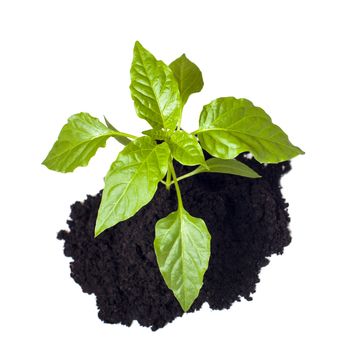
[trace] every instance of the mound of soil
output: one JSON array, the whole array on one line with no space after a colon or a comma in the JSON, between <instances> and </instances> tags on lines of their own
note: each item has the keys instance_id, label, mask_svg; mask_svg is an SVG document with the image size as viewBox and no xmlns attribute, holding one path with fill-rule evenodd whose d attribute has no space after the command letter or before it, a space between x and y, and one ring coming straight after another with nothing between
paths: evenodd
<instances>
[{"instance_id":1,"label":"mound of soil","mask_svg":"<svg viewBox=\"0 0 350 350\"><path fill-rule=\"evenodd\" d=\"M211 245L211 257L200 294L190 311L198 310L206 301L212 309L224 309L243 298L250 300L258 282L260 269L269 263L268 257L274 254L282 254L284 248L292 241L288 227L289 217L286 209L288 205L282 197L280 182L281 176L290 170L290 162L264 166L241 155L240 159L264 176L260 179L249 179L232 175L203 173L182 181L180 185L183 195L184 205L191 215L204 219L212 236ZM184 313L172 293L166 286L158 268L153 247L154 229L157 220L164 217L176 209L176 195L174 189L168 191L160 184L154 199L137 213L134 217L107 230L95 239L94 234L94 226L101 197L101 193L95 196L88 196L84 203L77 202L71 206L71 218L68 222L70 231L59 231L58 238L64 241L64 254L74 259L70 264L72 277L81 287L84 292L96 295L99 319L108 323L119 323L130 326L134 319L142 325L157 330ZM189 170L177 165L177 173L183 173Z\"/></svg>"}]
</instances>

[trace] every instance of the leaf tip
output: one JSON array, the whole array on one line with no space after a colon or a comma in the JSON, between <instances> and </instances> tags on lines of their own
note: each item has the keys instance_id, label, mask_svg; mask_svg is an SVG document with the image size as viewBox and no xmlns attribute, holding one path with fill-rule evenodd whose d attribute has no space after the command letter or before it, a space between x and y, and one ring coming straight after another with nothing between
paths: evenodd
<instances>
[{"instance_id":1,"label":"leaf tip","mask_svg":"<svg viewBox=\"0 0 350 350\"><path fill-rule=\"evenodd\" d=\"M101 205L100 208L99 208L95 224L94 231L94 238L98 237L105 229L105 227L103 227L103 223L101 223L100 217L100 213Z\"/></svg>"},{"instance_id":2,"label":"leaf tip","mask_svg":"<svg viewBox=\"0 0 350 350\"><path fill-rule=\"evenodd\" d=\"M142 44L141 45L140 41L136 40L134 45L134 49L143 49L144 48Z\"/></svg>"},{"instance_id":3,"label":"leaf tip","mask_svg":"<svg viewBox=\"0 0 350 350\"><path fill-rule=\"evenodd\" d=\"M250 177L254 179L258 179L264 177L258 173L254 170L250 168L250 169L252 172L252 173Z\"/></svg>"},{"instance_id":4,"label":"leaf tip","mask_svg":"<svg viewBox=\"0 0 350 350\"><path fill-rule=\"evenodd\" d=\"M103 229L102 229L96 225L95 227L94 234L94 238L97 238L103 231Z\"/></svg>"},{"instance_id":5,"label":"leaf tip","mask_svg":"<svg viewBox=\"0 0 350 350\"><path fill-rule=\"evenodd\" d=\"M297 146L295 146L293 145L294 154L288 159L285 160L291 160L291 159L300 155L305 155L305 153L302 149Z\"/></svg>"},{"instance_id":6,"label":"leaf tip","mask_svg":"<svg viewBox=\"0 0 350 350\"><path fill-rule=\"evenodd\" d=\"M179 303L182 309L185 313L189 310L192 305L193 304L188 305L180 301L179 302Z\"/></svg>"}]
</instances>

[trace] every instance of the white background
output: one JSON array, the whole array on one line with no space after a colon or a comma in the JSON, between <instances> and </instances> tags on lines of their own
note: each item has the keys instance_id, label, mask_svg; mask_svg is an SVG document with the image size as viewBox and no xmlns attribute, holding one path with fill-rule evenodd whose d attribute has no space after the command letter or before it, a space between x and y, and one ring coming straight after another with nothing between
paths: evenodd
<instances>
[{"instance_id":1,"label":"white background","mask_svg":"<svg viewBox=\"0 0 350 350\"><path fill-rule=\"evenodd\" d=\"M9 1L0 0L0 63L1 172L0 313L0 348L5 350L20 349L137 349L204 349L208 348L239 349L349 349L350 297L349 161L350 25L349 1L248 1L150 1ZM67 175L50 172L40 164L67 118L76 112L85 111L99 117L106 115L118 128L135 134L146 128L145 122L137 119L129 93L129 71L134 40L138 40L159 58L169 63L183 52L201 68L206 83L202 93L190 97L183 119L185 128L192 131L196 128L201 106L220 96L246 97L265 109L272 117L307 154L293 160L293 170L283 181L283 192L290 204L293 240L283 256L273 257L270 265L263 269L253 302L236 303L229 311L214 312L207 309L181 318L155 333L136 324L129 328L118 325L105 325L98 319L94 296L85 295L69 276L69 260L62 255L62 243L56 240L57 230L64 228L73 202L84 199L87 193L94 194L102 188L104 175L120 148L114 140L110 140L106 148L99 151L88 167Z\"/></svg>"}]
</instances>

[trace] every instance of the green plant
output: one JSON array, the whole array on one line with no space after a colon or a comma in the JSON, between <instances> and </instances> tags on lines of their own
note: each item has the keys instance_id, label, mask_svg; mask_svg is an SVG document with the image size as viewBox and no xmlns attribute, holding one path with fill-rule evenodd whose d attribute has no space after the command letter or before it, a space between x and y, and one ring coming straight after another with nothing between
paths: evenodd
<instances>
[{"instance_id":1,"label":"green plant","mask_svg":"<svg viewBox=\"0 0 350 350\"><path fill-rule=\"evenodd\" d=\"M87 113L81 113L71 116L60 132L58 139L43 162L49 169L61 172L70 172L80 166L86 166L99 147L104 147L108 138L113 137L125 146L111 166L105 178L105 185L95 227L95 237L112 226L131 217L152 199L160 181L169 189L174 184L178 201L178 209L158 221L155 228L155 238L154 245L158 264L165 281L185 311L189 309L199 293L210 256L210 234L203 220L192 216L184 208L179 185L179 181L202 172L217 172L255 178L260 177L256 172L234 158L241 153L248 151L261 163L274 163L285 161L304 152L291 144L286 134L277 126L273 124L270 117L260 108L255 106L248 100L231 97L219 98L204 106L200 116L198 130L189 133L181 129L182 110L190 95L201 90L203 86L202 75L198 67L183 55L169 65L159 61L138 42L136 42L131 70L131 83L130 88L137 115L151 125L152 129L143 132L143 136L139 137L118 131L105 117L106 125ZM197 166L193 171L178 178L173 167L173 159L186 166ZM214 157L205 161L202 148Z\"/></svg>"}]
</instances>

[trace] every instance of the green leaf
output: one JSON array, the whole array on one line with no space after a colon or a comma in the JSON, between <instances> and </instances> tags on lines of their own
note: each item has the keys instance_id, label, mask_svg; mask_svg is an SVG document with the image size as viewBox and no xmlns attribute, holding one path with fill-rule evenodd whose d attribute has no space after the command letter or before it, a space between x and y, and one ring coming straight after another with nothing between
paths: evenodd
<instances>
[{"instance_id":1,"label":"green leaf","mask_svg":"<svg viewBox=\"0 0 350 350\"><path fill-rule=\"evenodd\" d=\"M252 153L256 160L262 163L276 163L288 160L304 152L290 142L287 135L277 125L273 124L270 117L260 108L255 106L249 101L245 99L237 99L233 97L218 98L204 107L201 113L198 133L198 137L203 148L215 157L226 159L231 159L243 152L248 151Z\"/></svg>"},{"instance_id":2,"label":"green leaf","mask_svg":"<svg viewBox=\"0 0 350 350\"><path fill-rule=\"evenodd\" d=\"M193 217L181 207L177 211L173 212L166 217L158 221L155 228L155 238L154 245L158 264L162 275L167 285L173 292L184 311L188 311L194 301L197 297L202 286L204 273L207 269L210 255L210 234L205 223L202 219Z\"/></svg>"},{"instance_id":3,"label":"green leaf","mask_svg":"<svg viewBox=\"0 0 350 350\"><path fill-rule=\"evenodd\" d=\"M49 169L61 172L71 172L76 168L80 166L86 166L94 155L99 147L104 147L107 139L116 133L109 129L96 118L93 117L87 113L80 113L72 116L68 119L68 123L64 125L56 141L43 163Z\"/></svg>"},{"instance_id":4,"label":"green leaf","mask_svg":"<svg viewBox=\"0 0 350 350\"><path fill-rule=\"evenodd\" d=\"M182 55L168 66L171 68L178 83L183 105L186 103L190 95L194 93L199 92L202 90L204 84L201 72L197 66L187 58L185 54Z\"/></svg>"},{"instance_id":5,"label":"green leaf","mask_svg":"<svg viewBox=\"0 0 350 350\"><path fill-rule=\"evenodd\" d=\"M114 135L114 138L119 142L125 146L126 145L132 141L127 138L128 137L122 136ZM108 128L114 131L119 132L107 119L104 115L104 119L106 124Z\"/></svg>"},{"instance_id":6,"label":"green leaf","mask_svg":"<svg viewBox=\"0 0 350 350\"><path fill-rule=\"evenodd\" d=\"M162 129L151 129L149 130L143 131L142 134L149 136L153 139L162 141L166 139L167 138L169 133L166 131Z\"/></svg>"},{"instance_id":7,"label":"green leaf","mask_svg":"<svg viewBox=\"0 0 350 350\"><path fill-rule=\"evenodd\" d=\"M174 158L179 162L184 165L196 165L201 164L205 165L205 161L203 152L195 136L189 134L182 130L178 130L173 133L170 138L168 142L171 151Z\"/></svg>"},{"instance_id":8,"label":"green leaf","mask_svg":"<svg viewBox=\"0 0 350 350\"><path fill-rule=\"evenodd\" d=\"M235 159L229 159L231 160L226 159L211 158L206 161L207 167L200 166L192 172L192 175L205 172L218 173L222 173L241 176L251 178L260 178L261 176L252 169L243 163Z\"/></svg>"},{"instance_id":9,"label":"green leaf","mask_svg":"<svg viewBox=\"0 0 350 350\"><path fill-rule=\"evenodd\" d=\"M170 152L168 145L165 142L159 145L148 136L144 136L129 143L119 154L115 162L113 162L105 178L105 185L95 227L95 236L112 226L131 217L152 199L157 189L158 182L165 176L167 169Z\"/></svg>"},{"instance_id":10,"label":"green leaf","mask_svg":"<svg viewBox=\"0 0 350 350\"><path fill-rule=\"evenodd\" d=\"M131 70L131 83L130 88L136 111L139 117L148 121L151 126L155 128L162 128L174 130L181 116L182 111L180 94L177 82L171 70L166 64L161 61L157 61L153 55L148 51L137 41L134 48L134 55Z\"/></svg>"}]
</instances>

